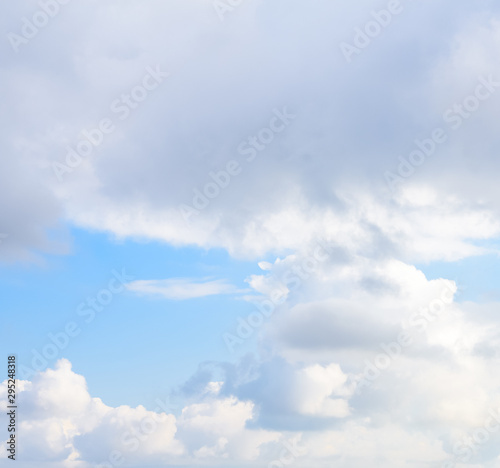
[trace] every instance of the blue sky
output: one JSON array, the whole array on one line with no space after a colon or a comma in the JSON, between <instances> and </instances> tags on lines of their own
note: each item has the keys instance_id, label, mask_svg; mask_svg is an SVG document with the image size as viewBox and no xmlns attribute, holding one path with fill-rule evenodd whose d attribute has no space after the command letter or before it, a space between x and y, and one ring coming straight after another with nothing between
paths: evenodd
<instances>
[{"instance_id":1,"label":"blue sky","mask_svg":"<svg viewBox=\"0 0 500 468\"><path fill-rule=\"evenodd\" d=\"M19 468L210 467L372 468L500 467L500 323L499 257L500 217L498 112L500 108L500 11L497 2L373 0L349 2L282 0L87 0L28 0L9 4L0 20L0 155L0 233L1 355L17 355L19 411L16 453ZM8 384L0 377L0 438L4 446ZM10 463L8 451L1 450L0 468Z\"/></svg>"},{"instance_id":2,"label":"blue sky","mask_svg":"<svg viewBox=\"0 0 500 468\"><path fill-rule=\"evenodd\" d=\"M429 279L446 278L453 279L459 286L459 293L456 300L463 301L473 301L481 303L488 302L494 302L498 300L499 289L497 280L500 263L498 253L491 253L479 257L475 257L461 260L457 262L436 262L429 265L419 266Z\"/></svg>"},{"instance_id":3,"label":"blue sky","mask_svg":"<svg viewBox=\"0 0 500 468\"><path fill-rule=\"evenodd\" d=\"M78 371L86 375L91 393L100 394L105 402L114 406L144 404L145 389L149 394L167 393L187 380L196 370L201 358L208 361L221 361L227 358L228 352L222 337L236 317L247 315L253 310L252 305L242 299L242 293L179 301L155 297L141 297L129 291L117 293L112 302L96 314L96 319L87 325L85 316L78 315L77 306L88 297L93 297L108 284L113 271L122 271L134 278L152 279L173 278L206 278L225 279L242 290L249 287L243 280L261 269L254 262L234 260L220 249L206 250L194 247L172 247L159 242L119 241L106 234L71 229L72 252L65 257L45 256L38 265L9 266L2 268L2 296L6 311L13 319L2 343L5 354L15 349L21 365L32 368L33 348L39 352L51 341L46 334L62 332L68 322L76 321L81 331L55 359L48 360L48 368L59 358L69 358ZM130 374L135 367L142 377L134 384L130 384ZM255 351L255 346L244 346L234 357L247 351ZM143 379L148 379L146 389Z\"/></svg>"}]
</instances>

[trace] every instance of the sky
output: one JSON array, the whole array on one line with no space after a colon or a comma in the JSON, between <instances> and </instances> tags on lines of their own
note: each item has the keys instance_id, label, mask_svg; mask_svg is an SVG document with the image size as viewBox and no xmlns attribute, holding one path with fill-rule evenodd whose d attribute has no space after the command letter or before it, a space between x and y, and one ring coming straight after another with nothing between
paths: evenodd
<instances>
[{"instance_id":1,"label":"sky","mask_svg":"<svg viewBox=\"0 0 500 468\"><path fill-rule=\"evenodd\" d=\"M309 467L326 468L496 468L500 467L500 287L499 116L500 104L500 6L492 0L459 1L361 0L354 2L279 0L27 0L6 4L0 22L0 197L0 355L5 362L0 377L0 467L8 466L8 356L16 357L16 460L18 468Z\"/></svg>"}]
</instances>

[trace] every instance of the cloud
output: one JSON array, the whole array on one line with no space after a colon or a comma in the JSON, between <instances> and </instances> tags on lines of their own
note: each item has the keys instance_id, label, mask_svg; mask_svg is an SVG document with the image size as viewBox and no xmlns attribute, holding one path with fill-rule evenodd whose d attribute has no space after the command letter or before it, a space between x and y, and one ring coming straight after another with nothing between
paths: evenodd
<instances>
[{"instance_id":1,"label":"cloud","mask_svg":"<svg viewBox=\"0 0 500 468\"><path fill-rule=\"evenodd\" d=\"M455 456L452 447L475 428L484 426L489 417L490 409L500 407L500 400L492 396L499 379L490 377L493 361L484 362L464 353L478 338L473 338L467 347L442 344L454 352L453 365L434 356L405 356L393 363L368 394L355 396L350 381L355 374L341 370L338 364L292 364L276 359L266 362L254 362L257 371L246 375L246 383L239 383L227 373L223 383L209 380L203 392L174 415L167 410L166 400L154 411L126 406L112 407L89 395L85 379L74 372L67 360L60 360L55 368L39 373L32 382L21 381L18 386L19 402L23 409L23 416L18 427L23 436L19 449L19 464L23 468L34 462L54 467L73 466L88 468L96 464L119 460L131 467L180 465L233 466L263 466L277 459L292 438L300 441L301 452L293 458L298 467L331 466L331 460L338 460L341 468L351 468L367 457L379 460L380 465L395 468L408 459L421 467L430 462L440 463ZM486 451L480 455L482 460L498 441L496 434L491 434L491 439L480 447ZM0 407L6 409L6 400L2 397ZM446 329L450 324L442 323L437 329ZM475 335L470 323L466 327ZM241 362L238 372L245 371ZM434 340L443 335L437 332ZM6 381L0 386L6 390Z\"/></svg>"},{"instance_id":2,"label":"cloud","mask_svg":"<svg viewBox=\"0 0 500 468\"><path fill-rule=\"evenodd\" d=\"M401 14L350 65L345 61L338 44L352 40L354 28L363 26L373 6L368 0L354 7L321 1L312 10L297 2L251 3L234 9L222 24L210 2L153 1L147 7L108 0L106 4L70 5L64 9L65 23L58 17L17 54L4 54L2 90L14 109L4 130L5 154L16 154L3 173L32 195L11 196L19 191L6 180L11 202L2 217L11 245L8 256L15 258L31 250L64 252L64 242L51 243L48 229L58 229L58 220L124 237L161 240L171 244L226 248L234 256L258 258L269 252L283 253L307 243L319 232L345 246L389 252L401 259L452 260L481 253L474 241L499 235L496 184L483 184L497 173L495 127L491 125L499 105L496 93L457 132L450 131L448 142L403 182L402 193L389 191L383 173L398 170L399 158L409 154L415 139L425 139L436 126L444 126L443 113L476 89L479 74L500 75L493 59L499 35L498 6L492 5L471 6L465 2L405 5ZM102 118L111 118L117 128L59 183L53 172L53 162L65 163L66 156ZM169 71L172 75L121 121L112 103L140 83L148 66ZM270 125L276 109L294 114L294 120L248 163L242 145ZM186 223L178 207L203 199L204 207ZM10 6L12 20L1 25L6 32L20 23L21 10ZM224 182L228 161L236 161L242 172ZM430 185L435 203L422 203ZM298 26L308 29L304 38L295 35ZM427 22L427 34L421 34L420 19ZM81 28L81 18L87 18L91 28ZM448 22L444 29L438 20L444 14ZM70 31L70 40L59 41Z\"/></svg>"},{"instance_id":3,"label":"cloud","mask_svg":"<svg viewBox=\"0 0 500 468\"><path fill-rule=\"evenodd\" d=\"M263 466L278 458L287 440L296 438L304 449L294 462L300 468L311 466L328 467L335 459L341 468L352 468L368 458L379 460L381 466L395 468L408 461L422 467L429 463L442 463L457 456L454 448L469 434L486 424L491 410L500 407L496 390L500 385L497 354L491 351L497 346L500 328L491 320L499 304L486 305L450 303L431 318L424 330L413 331L413 342L381 369L377 378L359 394L355 392L357 382L362 376L367 358L376 363L394 328L408 328L408 319L448 288L450 298L457 291L449 280L429 280L415 267L394 261L383 263L359 260L359 265L332 262L321 264L318 274L310 277L301 294L291 293L287 304L261 330L262 348L273 351L234 363L214 363L200 367L200 372L187 382L180 395L189 400L175 415L161 406L155 411L125 406L114 408L89 395L85 379L73 371L69 362L61 359L53 369L37 374L32 381L19 383L19 402L24 412L20 425L23 435L22 455L25 460L44 460L56 466L72 461L86 468L93 463L106 461L117 450L132 468L147 463L154 467L186 464L215 466ZM320 348L311 341L298 344L286 334L275 339L288 321L297 334L309 332L301 320L310 315L314 328L331 330L331 338ZM336 326L327 328L330 313L335 316L350 301L355 309L358 328L353 327L348 347L339 345L335 333L347 333ZM482 446L477 458L485 464L491 449L498 443L497 435L493 434ZM381 332L375 327L373 340L356 340L355 335L373 329L373 317L377 317ZM321 315L310 313L319 305L313 301L319 292L326 297ZM265 275L277 275L281 262L267 265ZM374 275L384 288L360 280ZM265 289L265 282L277 279L265 276L258 286ZM7 403L2 399L0 407L5 409ZM340 281L333 292L331 286ZM2 395L6 395L4 381Z\"/></svg>"},{"instance_id":4,"label":"cloud","mask_svg":"<svg viewBox=\"0 0 500 468\"><path fill-rule=\"evenodd\" d=\"M350 410L348 401L353 391L346 385L347 377L338 364L332 363L328 365L313 364L313 365L290 364L280 359L276 358L269 361L265 361L258 365L255 371L256 376L248 381L237 386L236 394L243 398L251 398L260 406L259 422L262 426L282 430L295 430L317 428L331 424L350 415Z\"/></svg>"},{"instance_id":5,"label":"cloud","mask_svg":"<svg viewBox=\"0 0 500 468\"><path fill-rule=\"evenodd\" d=\"M69 253L69 238L68 231L61 221L63 213L63 208L49 185L39 175L39 171L36 166L37 162L32 153L36 151L36 147L29 148L30 141L18 141L18 148L10 147L4 140L1 151L4 155L3 168L0 172L0 198L3 200L0 207L0 261L11 263L18 261L28 262L40 261L40 253L65 254ZM3 130L9 133L9 128Z\"/></svg>"},{"instance_id":6,"label":"cloud","mask_svg":"<svg viewBox=\"0 0 500 468\"><path fill-rule=\"evenodd\" d=\"M178 417L164 411L169 405L164 396L158 399L159 407L156 411L150 411L141 406L133 408L125 405L117 407L106 406L99 398L90 397L84 377L73 372L70 361L61 358L54 368L38 373L32 382L24 381L18 382L19 407L23 408L22 417L18 421L22 441L18 446L18 462L23 468L33 462L42 463L50 462L53 467L74 466L89 468L98 464L115 463L119 461L129 466L141 466L145 463L151 466L163 466L174 463L183 464L208 459L253 460L259 456L261 445L279 440L279 433L247 428L246 423L254 418L254 403L240 401L235 397L219 398L214 390L219 386L214 382L205 402L187 405ZM0 407L6 411L7 400L2 396L0 400ZM1 383L2 395L6 395L7 381Z\"/></svg>"},{"instance_id":7,"label":"cloud","mask_svg":"<svg viewBox=\"0 0 500 468\"><path fill-rule=\"evenodd\" d=\"M127 289L142 295L160 296L172 300L184 300L209 296L218 295L234 294L244 292L223 280L198 280L190 278L174 278L162 280L139 280L126 284Z\"/></svg>"},{"instance_id":8,"label":"cloud","mask_svg":"<svg viewBox=\"0 0 500 468\"><path fill-rule=\"evenodd\" d=\"M233 459L254 460L259 456L259 445L275 441L279 438L279 434L262 430L256 430L250 431L246 429L246 423L254 418L254 404L248 401L243 403L233 396L225 399L193 404L184 408L179 419L179 436L185 439L188 447L193 451L194 455L202 459L211 458L218 461L225 458Z\"/></svg>"}]
</instances>

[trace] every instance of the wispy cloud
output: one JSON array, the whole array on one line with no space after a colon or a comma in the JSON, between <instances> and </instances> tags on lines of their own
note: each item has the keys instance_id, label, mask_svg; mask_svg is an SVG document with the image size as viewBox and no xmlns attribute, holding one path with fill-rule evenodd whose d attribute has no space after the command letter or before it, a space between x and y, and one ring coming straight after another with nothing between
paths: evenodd
<instances>
[{"instance_id":1,"label":"wispy cloud","mask_svg":"<svg viewBox=\"0 0 500 468\"><path fill-rule=\"evenodd\" d=\"M175 300L184 300L209 296L240 293L245 291L240 289L224 280L209 280L209 278L203 278L199 279L193 278L171 278L160 280L138 280L127 284L126 287L131 291L144 295L150 295L161 296L168 299Z\"/></svg>"}]
</instances>

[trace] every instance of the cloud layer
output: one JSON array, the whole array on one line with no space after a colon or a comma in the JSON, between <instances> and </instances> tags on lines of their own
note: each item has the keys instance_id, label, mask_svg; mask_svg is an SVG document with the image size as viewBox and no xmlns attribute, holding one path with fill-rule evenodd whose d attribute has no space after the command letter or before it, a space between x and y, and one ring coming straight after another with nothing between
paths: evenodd
<instances>
[{"instance_id":1,"label":"cloud layer","mask_svg":"<svg viewBox=\"0 0 500 468\"><path fill-rule=\"evenodd\" d=\"M210 1L123 4L110 0L104 4L66 5L38 35L14 53L4 42L3 84L11 110L4 132L4 152L13 155L6 170L4 228L10 239L2 248L6 258L22 255L23 250L50 249L43 233L63 217L83 227L109 231L118 236L158 239L172 243L225 247L238 256L251 256L298 247L320 229L325 235L364 238L379 232L380 242L393 243L403 253L450 259L478 252L469 241L498 234L496 184L485 183L494 175L497 135L492 123L496 114L499 71L493 56L499 36L495 5L486 1L473 8L465 3L402 5L402 12L350 63L346 62L338 44L353 41L355 29L364 27L371 10L380 11L387 6L366 1L354 8L323 1L308 9L297 2L251 2L227 12L222 23ZM438 128L447 135L447 141L417 166L408 167L409 155ZM466 99L475 92L481 77L490 81L488 97L474 111L454 110L456 105L474 106ZM22 26L22 16L38 11L35 2L28 2L23 8L11 6L10 23L2 26L5 33ZM404 192L393 192L384 175L389 171L403 180ZM14 179L30 189L21 198L12 194L23 192L8 184ZM181 206L189 206L194 210L186 222ZM55 163L67 167L59 181ZM446 13L449 25L443 29L439 19ZM70 40L58 41L70 26ZM427 34L418 29L425 17ZM89 28L79 26L80 18L86 18ZM36 199L36 213L26 212ZM22 220L31 219L30 226L22 227ZM297 36L297 27L309 33Z\"/></svg>"}]
</instances>

